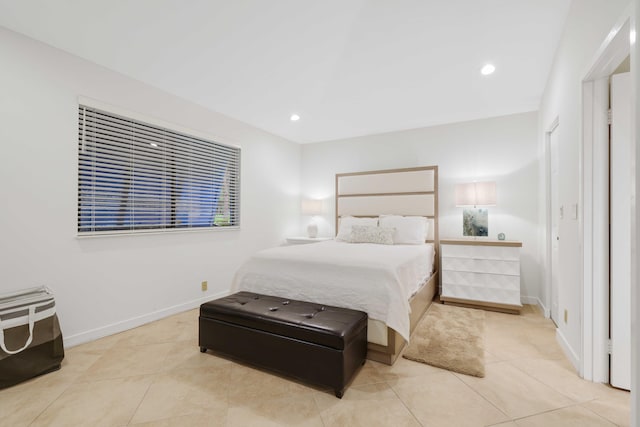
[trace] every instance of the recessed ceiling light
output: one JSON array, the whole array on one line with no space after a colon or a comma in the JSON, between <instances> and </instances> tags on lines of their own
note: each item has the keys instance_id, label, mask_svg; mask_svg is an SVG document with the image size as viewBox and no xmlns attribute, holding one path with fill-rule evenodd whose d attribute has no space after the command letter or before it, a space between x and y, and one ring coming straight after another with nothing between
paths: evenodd
<instances>
[{"instance_id":1,"label":"recessed ceiling light","mask_svg":"<svg viewBox=\"0 0 640 427\"><path fill-rule=\"evenodd\" d=\"M301 117L297 114L293 114L290 116L290 120L293 121L298 121L300 118Z\"/></svg>"},{"instance_id":2,"label":"recessed ceiling light","mask_svg":"<svg viewBox=\"0 0 640 427\"><path fill-rule=\"evenodd\" d=\"M157 143L153 143L153 142L149 144L153 147L158 147L158 144Z\"/></svg>"},{"instance_id":3,"label":"recessed ceiling light","mask_svg":"<svg viewBox=\"0 0 640 427\"><path fill-rule=\"evenodd\" d=\"M488 64L490 63L486 64L482 67L481 72L482 75L488 75L492 74L495 70L495 66L492 64Z\"/></svg>"}]
</instances>

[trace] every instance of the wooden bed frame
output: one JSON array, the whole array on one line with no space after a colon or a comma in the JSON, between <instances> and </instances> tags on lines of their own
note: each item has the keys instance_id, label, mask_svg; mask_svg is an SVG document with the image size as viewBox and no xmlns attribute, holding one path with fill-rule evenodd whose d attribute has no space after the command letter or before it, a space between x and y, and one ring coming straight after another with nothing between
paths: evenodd
<instances>
[{"instance_id":1,"label":"wooden bed frame","mask_svg":"<svg viewBox=\"0 0 640 427\"><path fill-rule=\"evenodd\" d=\"M431 303L436 293L438 284L438 258L437 251L439 247L438 224L438 166L426 166L421 167L336 174L336 206L335 215L336 235L338 230L339 218L347 215L357 217L375 217L386 214L421 216L427 217L430 224L427 242L433 242L436 253L434 260L434 271L430 278L411 299L410 331L413 331ZM367 358L372 360L391 365L397 358L406 344L401 335L387 326L387 346L369 342Z\"/></svg>"}]
</instances>

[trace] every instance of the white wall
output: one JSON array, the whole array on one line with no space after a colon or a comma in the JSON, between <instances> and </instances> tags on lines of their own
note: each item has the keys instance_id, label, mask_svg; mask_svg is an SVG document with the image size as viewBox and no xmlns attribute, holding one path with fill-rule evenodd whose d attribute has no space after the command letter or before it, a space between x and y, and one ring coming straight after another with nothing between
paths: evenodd
<instances>
[{"instance_id":1,"label":"white wall","mask_svg":"<svg viewBox=\"0 0 640 427\"><path fill-rule=\"evenodd\" d=\"M335 173L434 165L439 166L439 194L440 238L453 238L462 236L462 208L455 207L454 195L456 183L478 180L495 180L497 184L497 206L489 208L489 235L494 239L501 231L510 239L522 241L522 296L538 299L542 275L539 263L538 201L538 113L532 112L494 118L342 140L304 145L302 149L302 192L305 197L326 199L325 214L319 224L319 235L332 236L334 232L334 217ZM526 297L525 302L535 302Z\"/></svg>"},{"instance_id":2,"label":"white wall","mask_svg":"<svg viewBox=\"0 0 640 427\"><path fill-rule=\"evenodd\" d=\"M565 206L565 213L574 204L578 204L580 187L581 105L581 94L582 82L595 55L610 30L629 4L629 0L583 0L572 2L562 39L561 39L543 97L540 110L540 145L544 151L544 134L555 119L559 118L559 150L560 162L559 193L560 205ZM581 357L582 326L581 321L582 290L581 271L582 242L579 221L565 214L559 223L560 246L559 261L561 268L559 272L559 312L568 311L567 322L561 321L559 325L559 335L574 362ZM542 228L546 228L546 218L541 212ZM541 190L541 200L546 200L546 193ZM583 211L579 205L580 218ZM544 264L547 265L546 254ZM542 244L547 245L543 239Z\"/></svg>"},{"instance_id":3,"label":"white wall","mask_svg":"<svg viewBox=\"0 0 640 427\"><path fill-rule=\"evenodd\" d=\"M63 331L68 345L111 333L198 305L202 298L211 298L226 292L237 266L256 250L276 245L299 228L300 146L180 99L134 80L4 29L0 28L0 138L2 146L0 165L0 292L46 284L55 291ZM210 135L221 141L242 146L242 196L241 230L91 238L76 239L77 189L77 99L81 95ZM200 291L201 280L209 280L209 292Z\"/></svg>"}]
</instances>

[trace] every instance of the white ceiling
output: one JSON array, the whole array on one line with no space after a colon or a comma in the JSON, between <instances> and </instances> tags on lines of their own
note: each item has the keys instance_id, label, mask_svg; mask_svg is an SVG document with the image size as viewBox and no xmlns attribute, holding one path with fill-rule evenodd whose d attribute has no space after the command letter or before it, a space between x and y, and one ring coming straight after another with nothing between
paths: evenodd
<instances>
[{"instance_id":1,"label":"white ceiling","mask_svg":"<svg viewBox=\"0 0 640 427\"><path fill-rule=\"evenodd\" d=\"M0 25L29 36L239 120L300 143L315 142L537 110L571 0L183 0L0 0ZM478 72L485 62L494 62L498 71L485 78ZM294 111L302 117L297 123L288 119Z\"/></svg>"}]
</instances>

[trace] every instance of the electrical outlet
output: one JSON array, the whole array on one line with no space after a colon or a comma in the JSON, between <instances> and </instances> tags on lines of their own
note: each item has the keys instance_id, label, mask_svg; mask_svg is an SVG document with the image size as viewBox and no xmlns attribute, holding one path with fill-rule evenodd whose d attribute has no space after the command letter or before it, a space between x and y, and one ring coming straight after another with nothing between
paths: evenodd
<instances>
[{"instance_id":1,"label":"electrical outlet","mask_svg":"<svg viewBox=\"0 0 640 427\"><path fill-rule=\"evenodd\" d=\"M565 325L568 321L568 311L566 308L564 311L564 319Z\"/></svg>"},{"instance_id":2,"label":"electrical outlet","mask_svg":"<svg viewBox=\"0 0 640 427\"><path fill-rule=\"evenodd\" d=\"M201 284L201 290L203 291L207 291L208 287L208 282L206 281L202 281Z\"/></svg>"}]
</instances>

